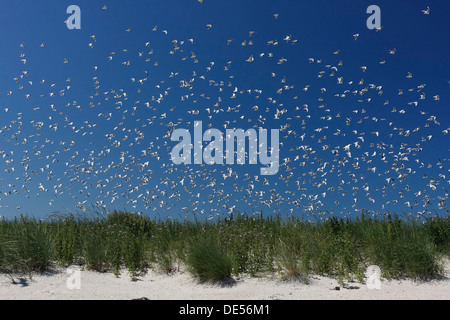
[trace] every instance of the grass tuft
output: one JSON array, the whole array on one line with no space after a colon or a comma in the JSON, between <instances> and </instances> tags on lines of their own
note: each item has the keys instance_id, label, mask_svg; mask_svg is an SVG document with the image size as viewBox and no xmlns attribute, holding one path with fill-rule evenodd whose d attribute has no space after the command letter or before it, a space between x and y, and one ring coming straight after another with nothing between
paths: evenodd
<instances>
[{"instance_id":1,"label":"grass tuft","mask_svg":"<svg viewBox=\"0 0 450 320\"><path fill-rule=\"evenodd\" d=\"M186 262L190 271L194 276L198 277L201 282L222 282L227 280L231 277L232 269L232 260L228 254L220 247L210 242L203 242L193 246L188 253Z\"/></svg>"}]
</instances>

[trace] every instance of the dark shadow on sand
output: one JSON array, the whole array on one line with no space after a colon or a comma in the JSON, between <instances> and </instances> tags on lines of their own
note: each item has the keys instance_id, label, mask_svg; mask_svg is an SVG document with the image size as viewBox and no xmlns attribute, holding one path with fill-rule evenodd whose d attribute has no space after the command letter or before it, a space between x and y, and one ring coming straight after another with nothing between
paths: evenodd
<instances>
[{"instance_id":1,"label":"dark shadow on sand","mask_svg":"<svg viewBox=\"0 0 450 320\"><path fill-rule=\"evenodd\" d=\"M24 278L17 278L19 279L14 279L12 283L15 285L20 285L22 287L28 287L29 285L28 280Z\"/></svg>"},{"instance_id":2,"label":"dark shadow on sand","mask_svg":"<svg viewBox=\"0 0 450 320\"><path fill-rule=\"evenodd\" d=\"M231 277L227 278L227 279L219 281L204 281L199 283L202 285L210 285L217 286L221 288L223 288L232 287L238 283L238 281L237 281Z\"/></svg>"}]
</instances>

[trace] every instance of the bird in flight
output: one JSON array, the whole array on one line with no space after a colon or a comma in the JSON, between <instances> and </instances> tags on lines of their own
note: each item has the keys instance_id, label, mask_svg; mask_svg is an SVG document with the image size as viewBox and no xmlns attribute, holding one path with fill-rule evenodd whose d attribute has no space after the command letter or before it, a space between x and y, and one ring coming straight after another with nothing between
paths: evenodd
<instances>
[{"instance_id":1,"label":"bird in flight","mask_svg":"<svg viewBox=\"0 0 450 320\"><path fill-rule=\"evenodd\" d=\"M426 10L422 10L423 14L428 15L430 14L430 8L428 5Z\"/></svg>"}]
</instances>

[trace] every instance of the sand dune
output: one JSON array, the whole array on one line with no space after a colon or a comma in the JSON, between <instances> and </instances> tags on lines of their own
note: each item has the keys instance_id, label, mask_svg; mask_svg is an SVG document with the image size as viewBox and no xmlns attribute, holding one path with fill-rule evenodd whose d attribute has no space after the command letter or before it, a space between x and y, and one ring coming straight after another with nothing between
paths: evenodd
<instances>
[{"instance_id":1,"label":"sand dune","mask_svg":"<svg viewBox=\"0 0 450 320\"><path fill-rule=\"evenodd\" d=\"M153 272L141 277L135 282L131 281L129 275L125 272L118 278L111 273L101 273L89 271L80 271L79 276L80 289L73 288L69 289L67 283L71 275L62 270L51 274L41 275L33 275L32 279L22 278L15 278L15 284L5 275L0 275L0 299L7 300L56 300L60 299L81 300L115 300L145 298L152 300L272 300L276 299L287 300L355 300L359 299L368 300L406 299L410 300L421 299L450 299L450 262L446 262L446 274L440 280L422 281L402 280L382 281L380 289L369 289L367 285L358 283L349 283L339 290L334 289L339 286L337 280L321 276L312 276L308 284L294 281L285 281L272 277L253 278L249 277L236 278L230 283L225 285L201 284L188 273L179 272L169 276Z\"/></svg>"}]
</instances>

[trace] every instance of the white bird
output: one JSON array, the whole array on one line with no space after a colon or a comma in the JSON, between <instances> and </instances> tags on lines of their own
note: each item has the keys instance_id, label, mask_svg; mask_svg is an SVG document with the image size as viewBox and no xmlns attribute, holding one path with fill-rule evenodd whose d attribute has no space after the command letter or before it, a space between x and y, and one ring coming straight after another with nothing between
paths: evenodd
<instances>
[{"instance_id":1,"label":"white bird","mask_svg":"<svg viewBox=\"0 0 450 320\"><path fill-rule=\"evenodd\" d=\"M429 15L430 13L430 8L428 5L426 10L420 10L424 13L422 14Z\"/></svg>"}]
</instances>

